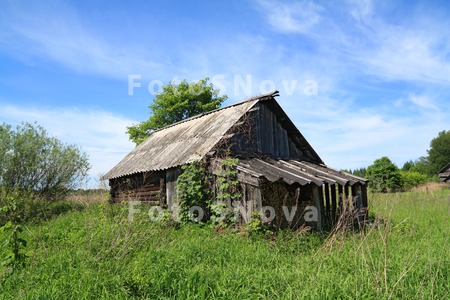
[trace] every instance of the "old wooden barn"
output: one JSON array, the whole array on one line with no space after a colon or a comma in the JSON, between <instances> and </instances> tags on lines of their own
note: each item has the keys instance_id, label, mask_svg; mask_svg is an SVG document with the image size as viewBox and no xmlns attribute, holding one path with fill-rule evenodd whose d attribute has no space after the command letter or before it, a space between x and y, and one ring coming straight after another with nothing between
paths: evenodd
<instances>
[{"instance_id":1,"label":"old wooden barn","mask_svg":"<svg viewBox=\"0 0 450 300\"><path fill-rule=\"evenodd\" d=\"M251 203L254 211L269 206L274 208L276 216L272 223L281 227L297 227L305 223L305 207L313 207L317 209L318 217L314 225L319 228L326 224L333 224L344 209L358 210L360 220L367 215L367 192L365 179L327 167L280 106L275 98L279 92L274 92L249 99L239 103L187 119L154 132L105 175L104 179L109 179L110 191L112 201L140 200L150 204L171 207L176 200L176 184L182 165L202 160L207 163L213 178L220 176L217 167L219 161L226 155L239 158L237 168L243 205ZM293 217L286 219L283 205L292 213L292 206L297 208Z\"/></svg>"}]
</instances>

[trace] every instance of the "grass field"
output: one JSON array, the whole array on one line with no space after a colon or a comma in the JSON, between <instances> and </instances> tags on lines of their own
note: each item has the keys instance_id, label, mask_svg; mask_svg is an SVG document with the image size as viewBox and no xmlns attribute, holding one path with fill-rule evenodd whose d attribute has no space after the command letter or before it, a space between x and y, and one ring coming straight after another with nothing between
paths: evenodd
<instances>
[{"instance_id":1,"label":"grass field","mask_svg":"<svg viewBox=\"0 0 450 300\"><path fill-rule=\"evenodd\" d=\"M449 239L450 217L450 189L433 191L420 191L395 194L369 194L370 213L377 218L362 232L349 232L330 236L324 233L294 232L285 231L269 237L246 232L218 231L211 227L194 224L178 227L165 223L151 223L143 212L132 223L127 220L127 208L99 203L83 204L58 204L71 209L56 218L37 224L28 224L22 236L28 241L26 266L15 270L0 266L0 299L262 299L448 299L450 295L450 243ZM7 239L6 233L0 233L0 243ZM0 260L7 250L3 247L0 251Z\"/></svg>"}]
</instances>

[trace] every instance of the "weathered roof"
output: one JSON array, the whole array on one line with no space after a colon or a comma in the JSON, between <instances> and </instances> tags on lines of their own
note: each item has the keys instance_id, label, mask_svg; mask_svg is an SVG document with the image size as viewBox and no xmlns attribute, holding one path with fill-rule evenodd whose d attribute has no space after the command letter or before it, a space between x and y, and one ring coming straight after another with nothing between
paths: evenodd
<instances>
[{"instance_id":1,"label":"weathered roof","mask_svg":"<svg viewBox=\"0 0 450 300\"><path fill-rule=\"evenodd\" d=\"M283 160L261 159L256 158L252 159L239 161L237 168L239 172L244 173L259 180L266 180L270 182L283 181L290 185L296 183L302 186L313 183L320 187L323 183L344 185L348 184L352 186L356 183L365 184L367 180L357 176L330 168L322 164L315 164L303 161L290 160L288 161Z\"/></svg>"},{"instance_id":2,"label":"weathered roof","mask_svg":"<svg viewBox=\"0 0 450 300\"><path fill-rule=\"evenodd\" d=\"M106 174L102 178L109 179L116 178L137 173L167 169L202 159L224 136L229 129L248 111L259 101L272 98L278 95L278 92L274 92L251 98L245 101L206 113L181 121L154 132L143 142L133 150L121 161Z\"/></svg>"}]
</instances>

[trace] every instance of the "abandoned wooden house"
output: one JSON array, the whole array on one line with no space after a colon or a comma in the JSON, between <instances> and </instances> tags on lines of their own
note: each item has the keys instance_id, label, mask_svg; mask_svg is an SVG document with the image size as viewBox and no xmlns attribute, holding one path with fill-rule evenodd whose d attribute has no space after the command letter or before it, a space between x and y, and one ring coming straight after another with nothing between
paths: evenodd
<instances>
[{"instance_id":1,"label":"abandoned wooden house","mask_svg":"<svg viewBox=\"0 0 450 300\"><path fill-rule=\"evenodd\" d=\"M450 163L449 163L441 169L438 173L439 177L440 178L441 182L446 183L450 183Z\"/></svg>"},{"instance_id":2,"label":"abandoned wooden house","mask_svg":"<svg viewBox=\"0 0 450 300\"><path fill-rule=\"evenodd\" d=\"M367 215L367 198L366 179L362 178L327 167L319 156L288 117L275 99L279 95L276 91L184 120L154 132L105 175L103 179L109 179L111 201L141 200L153 205L162 205L170 208L176 200L176 184L182 165L198 161L206 162L212 178L219 176L218 163L225 155L239 158L236 168L242 196L241 202L245 205L250 203L254 210L260 210L264 207L273 207L276 215L272 221L273 225L281 227L297 227L305 223L305 207L315 207L317 211L317 219L310 225L318 227L335 222L344 208L352 208L358 210L360 219ZM290 218L285 218L286 208L290 214ZM297 208L294 213L293 206Z\"/></svg>"}]
</instances>

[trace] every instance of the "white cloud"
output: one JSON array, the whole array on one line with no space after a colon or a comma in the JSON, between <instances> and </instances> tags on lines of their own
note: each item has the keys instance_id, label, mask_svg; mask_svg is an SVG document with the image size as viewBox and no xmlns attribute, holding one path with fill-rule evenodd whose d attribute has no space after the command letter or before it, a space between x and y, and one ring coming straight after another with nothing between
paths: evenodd
<instances>
[{"instance_id":1,"label":"white cloud","mask_svg":"<svg viewBox=\"0 0 450 300\"><path fill-rule=\"evenodd\" d=\"M410 94L408 98L409 101L418 106L421 108L426 109L437 110L438 108L433 102L431 98L426 95L420 95Z\"/></svg>"},{"instance_id":2,"label":"white cloud","mask_svg":"<svg viewBox=\"0 0 450 300\"><path fill-rule=\"evenodd\" d=\"M448 85L450 81L450 63L449 59L450 51L450 40L446 32L450 25L447 19L434 18L430 15L405 14L402 20L389 19L385 16L395 9L395 4L383 5L369 0L363 1L350 0L339 5L329 2L321 6L306 1L300 2L290 2L258 1L258 7L270 27L284 33L298 33L307 34L315 46L315 50L309 53L311 60L325 60L331 65L340 65L341 75L366 74L377 77L383 80L397 80L444 84ZM344 71L352 70L352 74L344 73Z\"/></svg>"},{"instance_id":3,"label":"white cloud","mask_svg":"<svg viewBox=\"0 0 450 300\"><path fill-rule=\"evenodd\" d=\"M362 20L371 14L373 9L373 4L371 0L350 0L348 1L347 1L350 7L349 12L350 10L350 14L358 21Z\"/></svg>"},{"instance_id":4,"label":"white cloud","mask_svg":"<svg viewBox=\"0 0 450 300\"><path fill-rule=\"evenodd\" d=\"M319 12L321 11L322 7L310 1L304 1L292 3L286 3L278 1L262 0L257 2L265 14L268 22L276 31L286 32L301 33L305 34L309 33L320 20L320 16Z\"/></svg>"},{"instance_id":5,"label":"white cloud","mask_svg":"<svg viewBox=\"0 0 450 300\"><path fill-rule=\"evenodd\" d=\"M31 64L34 57L38 56L58 63L77 72L102 74L111 77L123 79L129 74L141 73L145 74L151 70L155 73L164 73L164 65L154 60L156 55L151 51L129 41L122 43L114 43L105 36L89 27L82 21L73 8L62 3L55 4L45 3L37 7L35 2L28 7L9 7L0 13L1 20L0 25L4 30L0 37L0 44L3 50ZM45 9L45 14L41 11Z\"/></svg>"},{"instance_id":6,"label":"white cloud","mask_svg":"<svg viewBox=\"0 0 450 300\"><path fill-rule=\"evenodd\" d=\"M128 137L125 132L127 126L137 122L102 110L85 110L78 108L25 108L12 105L1 105L0 117L3 121L13 125L19 124L22 122L36 122L47 130L51 136L55 136L62 141L68 144L74 144L81 147L81 150L88 154L92 168L90 172L90 177L98 179L98 174L104 174L116 164L130 151L134 148L134 144L128 140Z\"/></svg>"},{"instance_id":7,"label":"white cloud","mask_svg":"<svg viewBox=\"0 0 450 300\"><path fill-rule=\"evenodd\" d=\"M390 80L399 80L429 82L433 83L446 84L450 84L450 63L445 57L449 53L440 52L444 50L436 47L437 44L445 40L440 33L436 33L428 31L424 32L420 29L408 28L399 28L390 26L386 24L379 24L373 34L374 44L374 49L366 49L366 54L363 49L357 50L355 58L362 63L367 66L366 72Z\"/></svg>"}]
</instances>

